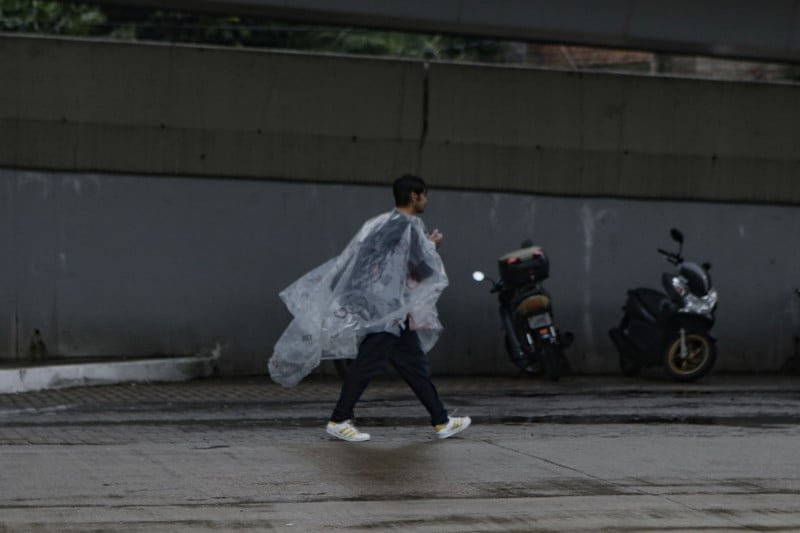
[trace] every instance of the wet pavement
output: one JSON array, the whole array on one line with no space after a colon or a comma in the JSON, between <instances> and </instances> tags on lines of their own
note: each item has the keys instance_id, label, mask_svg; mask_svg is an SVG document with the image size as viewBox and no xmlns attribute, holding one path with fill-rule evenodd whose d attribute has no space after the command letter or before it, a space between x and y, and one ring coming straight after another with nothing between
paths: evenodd
<instances>
[{"instance_id":1,"label":"wet pavement","mask_svg":"<svg viewBox=\"0 0 800 533\"><path fill-rule=\"evenodd\" d=\"M711 376L699 384L676 384L657 377L633 380L610 376L567 378L556 384L524 378L440 378L435 382L450 412L472 416L474 427L446 442L435 440L423 410L402 381L390 378L372 383L357 411L359 425L374 437L367 443L355 444L332 440L322 429L339 391L333 378L312 377L293 389L282 389L264 377L200 380L183 383L83 387L0 396L0 531L343 531L371 529L421 531L738 531L800 531L800 378L783 376Z\"/></svg>"}]
</instances>

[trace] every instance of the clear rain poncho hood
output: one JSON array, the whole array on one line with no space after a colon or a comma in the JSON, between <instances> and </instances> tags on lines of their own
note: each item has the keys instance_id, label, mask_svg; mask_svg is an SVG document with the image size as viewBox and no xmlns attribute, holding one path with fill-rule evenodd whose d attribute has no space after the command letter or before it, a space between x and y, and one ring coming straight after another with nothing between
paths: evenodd
<instances>
[{"instance_id":1,"label":"clear rain poncho hood","mask_svg":"<svg viewBox=\"0 0 800 533\"><path fill-rule=\"evenodd\" d=\"M399 335L401 328L409 327L418 333L422 349L427 353L436 342L442 329L435 304L449 282L434 243L428 239L421 219L394 210L367 221L341 254L303 276L280 293L281 298L294 318L277 343L268 365L271 379L287 387L295 385L315 368L322 359L354 358L364 337L370 333L385 332Z\"/></svg>"}]
</instances>

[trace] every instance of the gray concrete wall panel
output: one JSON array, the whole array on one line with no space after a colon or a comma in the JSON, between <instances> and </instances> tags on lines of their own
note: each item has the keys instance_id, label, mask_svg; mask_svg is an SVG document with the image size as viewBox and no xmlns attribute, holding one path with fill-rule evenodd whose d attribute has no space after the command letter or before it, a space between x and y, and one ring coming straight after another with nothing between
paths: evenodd
<instances>
[{"instance_id":1,"label":"gray concrete wall panel","mask_svg":"<svg viewBox=\"0 0 800 533\"><path fill-rule=\"evenodd\" d=\"M2 164L21 167L263 177L346 180L369 180L376 175L395 174L415 159L423 122L423 71L417 63L283 53L33 38L3 37L0 41L0 63L15 66L0 82L0 133Z\"/></svg>"},{"instance_id":2,"label":"gray concrete wall panel","mask_svg":"<svg viewBox=\"0 0 800 533\"><path fill-rule=\"evenodd\" d=\"M227 361L227 372L263 370L268 339L275 338L281 322L269 318L283 312L275 298L275 284L289 283L276 266L297 261L296 255L287 256L287 242L292 241L293 229L284 223L289 204L304 212L317 207L315 201L298 197L295 191L260 186L257 182L222 180L57 174L0 171L3 181L14 184L3 199L15 205L16 248L8 256L16 261L20 344L26 344L35 328L41 331L51 354L66 356L139 355L157 354L184 355L210 350L218 343L235 358ZM3 353L3 359L25 358L24 346L20 354Z\"/></svg>"},{"instance_id":3,"label":"gray concrete wall panel","mask_svg":"<svg viewBox=\"0 0 800 533\"><path fill-rule=\"evenodd\" d=\"M442 185L471 189L488 188L570 194L779 202L800 201L800 183L796 179L800 146L800 93L793 87L628 76L438 64L432 64L429 75L430 114L422 159L423 172L440 177Z\"/></svg>"},{"instance_id":4,"label":"gray concrete wall panel","mask_svg":"<svg viewBox=\"0 0 800 533\"><path fill-rule=\"evenodd\" d=\"M24 173L16 179L11 201L14 205L14 247L10 256L15 261L16 317L17 324L16 331L17 357L27 359L34 331L41 330L43 325L54 324L53 330L57 329L59 303L56 290L58 258L57 252L60 228L58 217L59 211L55 204L57 197L51 179L34 173Z\"/></svg>"},{"instance_id":5,"label":"gray concrete wall panel","mask_svg":"<svg viewBox=\"0 0 800 533\"><path fill-rule=\"evenodd\" d=\"M15 205L12 198L13 189L16 185L15 179L0 180L0 307L0 357L7 357L12 356L17 352L16 339L16 304L17 292L16 273L17 258L15 254L16 248L15 244L17 231L15 224Z\"/></svg>"},{"instance_id":6,"label":"gray concrete wall panel","mask_svg":"<svg viewBox=\"0 0 800 533\"><path fill-rule=\"evenodd\" d=\"M1 170L0 205L15 206L2 214L15 233L5 232L5 272L11 262L13 283L4 282L0 303L4 318L1 359L14 359L12 316L19 316L22 359L33 329L40 329L51 353L64 356L190 354L223 346L222 370L226 373L262 373L275 342L290 319L277 294L295 279L340 252L366 218L390 209L392 200L389 186L305 184L286 182L40 172ZM617 372L616 356L606 333L618 321L626 290L639 286L658 287L661 272L671 269L654 250L672 245L667 232L673 224L686 232L686 257L713 263L712 273L721 297L717 326L720 370L753 371L777 370L794 352L792 337L800 331L800 301L791 290L800 284L800 250L790 244L800 220L797 208L783 207L557 197L432 189L429 212L424 217L429 228L439 227L447 236L441 252L452 282L439 303L446 332L432 354L434 371L440 374L515 373L504 351L495 297L470 278L476 268L494 276L497 257L514 248L527 236L545 247L551 259L551 278L545 283L554 298L557 319L563 329L574 330L577 340L569 355L579 372Z\"/></svg>"}]
</instances>

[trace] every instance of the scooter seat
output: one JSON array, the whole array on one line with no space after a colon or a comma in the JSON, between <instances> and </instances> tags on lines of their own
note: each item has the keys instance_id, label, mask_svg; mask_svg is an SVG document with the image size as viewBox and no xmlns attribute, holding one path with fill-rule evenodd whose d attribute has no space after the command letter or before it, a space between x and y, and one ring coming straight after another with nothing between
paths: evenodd
<instances>
[{"instance_id":1,"label":"scooter seat","mask_svg":"<svg viewBox=\"0 0 800 533\"><path fill-rule=\"evenodd\" d=\"M538 294L536 295L530 296L522 300L518 305L516 309L517 313L525 316L535 314L541 313L548 310L550 306L550 298L543 294Z\"/></svg>"}]
</instances>

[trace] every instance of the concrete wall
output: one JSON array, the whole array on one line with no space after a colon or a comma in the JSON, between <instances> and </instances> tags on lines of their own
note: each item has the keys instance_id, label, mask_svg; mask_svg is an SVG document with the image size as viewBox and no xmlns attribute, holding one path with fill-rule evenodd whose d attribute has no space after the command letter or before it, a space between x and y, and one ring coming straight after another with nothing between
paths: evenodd
<instances>
[{"instance_id":1,"label":"concrete wall","mask_svg":"<svg viewBox=\"0 0 800 533\"><path fill-rule=\"evenodd\" d=\"M551 288L561 324L578 335L572 357L579 371L616 370L616 362L605 332L616 321L627 287L656 284L664 267L654 248L668 245L668 228L676 224L687 233L687 256L712 261L721 299L719 318L720 369L774 370L793 353L792 337L798 330L798 304L790 289L798 284L798 251L792 243L799 222L798 143L800 92L794 87L602 75L206 48L109 43L4 36L0 40L0 141L0 318L0 359L25 358L32 332L39 328L52 353L68 356L95 355L190 354L223 344L225 373L262 372L272 346L289 319L276 294L304 272L337 253L366 218L390 208L388 181L404 171L420 171L434 188L428 222L447 233L443 254L453 282L440 303L447 332L434 355L436 372L513 372L503 352L492 296L468 277L474 267L493 271L495 258L529 236L549 249L553 267Z\"/></svg>"},{"instance_id":2,"label":"concrete wall","mask_svg":"<svg viewBox=\"0 0 800 533\"><path fill-rule=\"evenodd\" d=\"M0 62L8 73L0 78L0 166L34 168L175 174L367 181L415 167L423 117L423 69L416 63L285 53L270 53L238 50L5 36L0 38Z\"/></svg>"},{"instance_id":3,"label":"concrete wall","mask_svg":"<svg viewBox=\"0 0 800 533\"><path fill-rule=\"evenodd\" d=\"M703 81L446 64L182 46L132 44L10 36L0 37L0 61L8 73L0 79L0 167L23 168L372 183L415 169L443 186L565 195L602 195L649 198L800 203L800 93L795 86Z\"/></svg>"},{"instance_id":4,"label":"concrete wall","mask_svg":"<svg viewBox=\"0 0 800 533\"><path fill-rule=\"evenodd\" d=\"M24 352L34 329L40 330L52 353L68 356L102 355L191 354L223 345L222 370L227 373L262 373L275 342L290 318L276 294L296 278L339 252L366 218L391 208L391 193L387 186L318 185L270 181L73 174L0 170L0 204L13 235L3 234L0 304L1 358L13 358L15 343ZM800 222L797 208L558 197L433 189L426 223L447 235L442 254L452 282L439 303L446 332L432 354L436 373L514 373L504 352L494 296L469 276L478 267L493 276L496 258L528 237L545 246L551 258L551 278L546 284L554 298L560 326L575 332L577 340L569 355L578 371L617 371L616 357L605 332L617 322L627 288L658 285L661 272L670 270L654 248L671 246L667 231L674 224L686 232L686 257L711 261L721 303L715 335L719 337L720 370L776 370L793 352L792 337L800 331L800 300L791 291L800 284L800 250L789 245Z\"/></svg>"},{"instance_id":5,"label":"concrete wall","mask_svg":"<svg viewBox=\"0 0 800 533\"><path fill-rule=\"evenodd\" d=\"M429 127L422 154L423 170L442 185L471 188L494 187L498 189L548 193L797 203L800 196L800 91L797 86L718 82L622 75L591 74L442 64L431 68Z\"/></svg>"}]
</instances>

